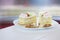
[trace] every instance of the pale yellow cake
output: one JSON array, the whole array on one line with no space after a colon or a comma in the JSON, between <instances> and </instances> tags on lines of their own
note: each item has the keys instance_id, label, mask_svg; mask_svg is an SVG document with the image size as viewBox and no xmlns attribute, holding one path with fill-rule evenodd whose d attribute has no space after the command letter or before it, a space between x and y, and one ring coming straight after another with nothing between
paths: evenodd
<instances>
[{"instance_id":1,"label":"pale yellow cake","mask_svg":"<svg viewBox=\"0 0 60 40\"><path fill-rule=\"evenodd\" d=\"M47 12L40 12L39 15L39 23L40 23L39 27L48 27L52 25L52 18L51 14L50 14Z\"/></svg>"},{"instance_id":2,"label":"pale yellow cake","mask_svg":"<svg viewBox=\"0 0 60 40\"><path fill-rule=\"evenodd\" d=\"M34 12L30 12L22 13L19 15L19 19L18 23L21 25L23 25L27 28L37 28L46 27L50 27L52 24L52 17L50 13L48 12L43 11L38 13L40 15L36 15Z\"/></svg>"},{"instance_id":3,"label":"pale yellow cake","mask_svg":"<svg viewBox=\"0 0 60 40\"><path fill-rule=\"evenodd\" d=\"M25 13L21 13L19 16L19 24L25 25L26 24L31 24L36 23L36 16L34 12L29 12Z\"/></svg>"}]
</instances>

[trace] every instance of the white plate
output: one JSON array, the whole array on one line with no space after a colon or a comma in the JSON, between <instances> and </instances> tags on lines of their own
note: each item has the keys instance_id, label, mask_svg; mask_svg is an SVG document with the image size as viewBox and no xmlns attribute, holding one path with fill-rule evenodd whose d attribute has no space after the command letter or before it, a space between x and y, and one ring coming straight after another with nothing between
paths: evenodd
<instances>
[{"instance_id":1,"label":"white plate","mask_svg":"<svg viewBox=\"0 0 60 40\"><path fill-rule=\"evenodd\" d=\"M19 19L13 21L13 22L15 25L16 26L20 28L20 29L31 30L37 30L48 29L56 27L54 26L59 24L55 21L53 19L52 21L52 26L44 28L25 28L25 27L18 24L18 20Z\"/></svg>"}]
</instances>

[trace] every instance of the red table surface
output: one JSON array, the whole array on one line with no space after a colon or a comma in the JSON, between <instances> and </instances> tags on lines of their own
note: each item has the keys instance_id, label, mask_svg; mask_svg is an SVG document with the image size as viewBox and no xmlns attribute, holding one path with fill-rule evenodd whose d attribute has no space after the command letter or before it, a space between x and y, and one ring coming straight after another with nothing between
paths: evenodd
<instances>
[{"instance_id":1,"label":"red table surface","mask_svg":"<svg viewBox=\"0 0 60 40\"><path fill-rule=\"evenodd\" d=\"M1 21L0 24L0 29L8 27L14 25L12 21ZM60 20L54 20L57 21L60 25Z\"/></svg>"}]
</instances>

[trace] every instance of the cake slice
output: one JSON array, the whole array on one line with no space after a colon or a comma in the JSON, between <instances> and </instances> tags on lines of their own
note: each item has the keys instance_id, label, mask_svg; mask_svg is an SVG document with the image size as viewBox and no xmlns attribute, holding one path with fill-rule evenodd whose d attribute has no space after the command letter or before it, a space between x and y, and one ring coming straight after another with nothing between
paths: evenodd
<instances>
[{"instance_id":1,"label":"cake slice","mask_svg":"<svg viewBox=\"0 0 60 40\"><path fill-rule=\"evenodd\" d=\"M39 15L39 20L40 26L38 27L50 27L52 24L52 16L47 12L41 12Z\"/></svg>"},{"instance_id":2,"label":"cake slice","mask_svg":"<svg viewBox=\"0 0 60 40\"><path fill-rule=\"evenodd\" d=\"M19 24L22 25L27 25L25 26L30 25L36 23L36 16L34 12L28 12L26 13L21 13L19 16Z\"/></svg>"}]
</instances>

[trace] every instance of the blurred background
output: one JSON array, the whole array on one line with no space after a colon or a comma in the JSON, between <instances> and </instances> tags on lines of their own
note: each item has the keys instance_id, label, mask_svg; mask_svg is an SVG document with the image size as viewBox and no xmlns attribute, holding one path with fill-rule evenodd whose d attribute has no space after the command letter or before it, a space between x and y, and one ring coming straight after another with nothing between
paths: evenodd
<instances>
[{"instance_id":1,"label":"blurred background","mask_svg":"<svg viewBox=\"0 0 60 40\"><path fill-rule=\"evenodd\" d=\"M13 20L17 19L19 15L21 12L31 11L44 10L42 9L47 10L52 14L54 20L60 20L60 0L0 0L0 26L3 25L5 25L3 27L10 24L10 25L14 23L12 23L13 21ZM5 24L3 24L4 22ZM6 23L7 23L8 24L6 24Z\"/></svg>"},{"instance_id":2,"label":"blurred background","mask_svg":"<svg viewBox=\"0 0 60 40\"><path fill-rule=\"evenodd\" d=\"M0 0L0 5L22 5L26 4L33 5L41 5L39 6L44 5L42 6L47 5L54 5L55 4L60 5L60 0Z\"/></svg>"}]
</instances>

